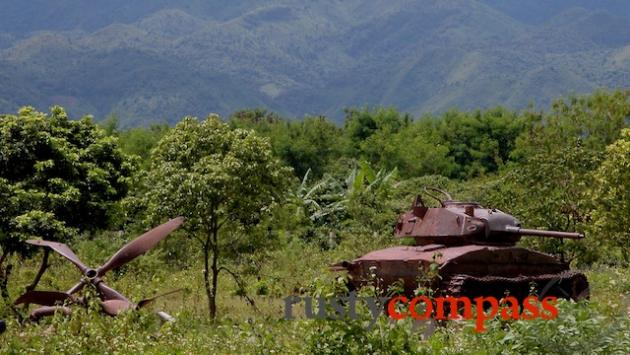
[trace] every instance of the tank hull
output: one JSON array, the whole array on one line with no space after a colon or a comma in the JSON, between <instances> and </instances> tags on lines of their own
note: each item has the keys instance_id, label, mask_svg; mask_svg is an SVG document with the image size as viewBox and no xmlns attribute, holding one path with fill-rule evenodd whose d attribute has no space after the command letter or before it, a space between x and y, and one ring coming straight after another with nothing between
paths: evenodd
<instances>
[{"instance_id":1,"label":"tank hull","mask_svg":"<svg viewBox=\"0 0 630 355\"><path fill-rule=\"evenodd\" d=\"M336 270L347 270L351 288L359 288L366 285L375 285L384 290L395 284L402 286L407 294L411 294L421 285L429 287L441 295L464 296L470 297L491 296L499 298L509 294L521 299L534 292L541 296L553 296L576 300L588 297L588 283L584 275L575 271L570 271L568 265L550 255L514 246L481 245L475 244L448 247L440 244L432 244L421 246L402 246L373 251L351 262L340 263L335 266Z\"/></svg>"}]
</instances>

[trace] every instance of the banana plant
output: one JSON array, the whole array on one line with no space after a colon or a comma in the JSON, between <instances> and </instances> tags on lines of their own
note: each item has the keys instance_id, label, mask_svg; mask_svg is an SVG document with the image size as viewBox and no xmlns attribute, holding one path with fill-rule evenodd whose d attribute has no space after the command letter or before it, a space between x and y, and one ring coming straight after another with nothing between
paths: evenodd
<instances>
[{"instance_id":1,"label":"banana plant","mask_svg":"<svg viewBox=\"0 0 630 355\"><path fill-rule=\"evenodd\" d=\"M344 214L346 210L345 205L347 201L347 194L342 185L331 176L325 176L320 180L311 185L309 183L309 176L312 170L308 169L301 183L293 194L294 200L297 206L296 211L297 216L304 215L317 225L323 225Z\"/></svg>"},{"instance_id":2,"label":"banana plant","mask_svg":"<svg viewBox=\"0 0 630 355\"><path fill-rule=\"evenodd\" d=\"M373 192L391 183L397 174L397 167L388 172L384 169L381 169L375 172L366 161L359 161L359 167L354 169L350 174L346 180L346 186L348 186L348 195L364 192Z\"/></svg>"},{"instance_id":3,"label":"banana plant","mask_svg":"<svg viewBox=\"0 0 630 355\"><path fill-rule=\"evenodd\" d=\"M390 171L382 169L375 172L366 161L360 161L358 167L352 170L345 181L341 182L328 174L314 184L309 183L310 168L306 173L297 189L292 193L297 206L296 211L297 216L304 215L317 225L323 225L342 218L347 212L347 204L353 196L367 192L375 192L391 184L397 173L397 168Z\"/></svg>"}]
</instances>

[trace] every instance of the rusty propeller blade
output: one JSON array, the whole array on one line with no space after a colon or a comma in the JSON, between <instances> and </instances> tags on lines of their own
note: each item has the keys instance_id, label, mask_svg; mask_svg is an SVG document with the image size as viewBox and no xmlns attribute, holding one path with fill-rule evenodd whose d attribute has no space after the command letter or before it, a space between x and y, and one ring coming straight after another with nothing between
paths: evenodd
<instances>
[{"instance_id":1,"label":"rusty propeller blade","mask_svg":"<svg viewBox=\"0 0 630 355\"><path fill-rule=\"evenodd\" d=\"M46 306L35 309L31 312L29 316L31 321L38 321L41 317L53 315L57 312L63 313L65 315L70 315L72 312L70 308L61 306Z\"/></svg>"},{"instance_id":2,"label":"rusty propeller blade","mask_svg":"<svg viewBox=\"0 0 630 355\"><path fill-rule=\"evenodd\" d=\"M101 297L104 301L114 300L118 300L127 302L131 302L124 296L115 290L106 285L106 284L102 281L95 285Z\"/></svg>"},{"instance_id":3,"label":"rusty propeller blade","mask_svg":"<svg viewBox=\"0 0 630 355\"><path fill-rule=\"evenodd\" d=\"M102 307L104 312L112 316L116 316L120 313L130 309L138 309L143 307L160 297L166 296L180 291L183 289L177 289L167 292L163 293L147 299L141 300L138 304L134 304L127 300L117 299L113 299L101 302Z\"/></svg>"},{"instance_id":4,"label":"rusty propeller blade","mask_svg":"<svg viewBox=\"0 0 630 355\"><path fill-rule=\"evenodd\" d=\"M29 291L19 297L14 303L15 305L24 304L36 304L46 306L52 306L57 304L62 303L67 300L73 301L73 298L68 294L63 292L51 291Z\"/></svg>"},{"instance_id":5,"label":"rusty propeller blade","mask_svg":"<svg viewBox=\"0 0 630 355\"><path fill-rule=\"evenodd\" d=\"M102 310L109 315L114 316L118 315L120 313L130 309L135 309L137 306L132 303L128 301L122 300L110 300L101 302Z\"/></svg>"},{"instance_id":6,"label":"rusty propeller blade","mask_svg":"<svg viewBox=\"0 0 630 355\"><path fill-rule=\"evenodd\" d=\"M117 252L104 264L97 270L97 276L100 277L110 270L121 266L134 259L138 256L143 254L154 247L159 242L180 226L184 221L184 217L177 217L147 232L125 245Z\"/></svg>"},{"instance_id":7,"label":"rusty propeller blade","mask_svg":"<svg viewBox=\"0 0 630 355\"><path fill-rule=\"evenodd\" d=\"M82 279L82 280L71 288L66 292L67 294L71 295L81 290L85 285L86 283L87 282Z\"/></svg>"},{"instance_id":8,"label":"rusty propeller blade","mask_svg":"<svg viewBox=\"0 0 630 355\"><path fill-rule=\"evenodd\" d=\"M27 240L26 243L33 245L40 246L49 247L70 261L78 267L80 271L84 274L90 269L81 262L81 261L71 249L66 245L62 243L53 242L41 240Z\"/></svg>"},{"instance_id":9,"label":"rusty propeller blade","mask_svg":"<svg viewBox=\"0 0 630 355\"><path fill-rule=\"evenodd\" d=\"M160 294L154 296L150 298L144 299L138 302L137 306L140 308L144 307L158 298L162 297L178 292L182 291L183 289L179 288L181 289L177 289L173 290Z\"/></svg>"}]
</instances>

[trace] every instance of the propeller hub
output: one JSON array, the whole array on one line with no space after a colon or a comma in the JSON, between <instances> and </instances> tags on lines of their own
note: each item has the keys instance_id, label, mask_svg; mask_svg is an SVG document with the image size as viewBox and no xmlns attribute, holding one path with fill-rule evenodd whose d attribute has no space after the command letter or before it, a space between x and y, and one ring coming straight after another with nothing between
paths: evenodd
<instances>
[{"instance_id":1,"label":"propeller hub","mask_svg":"<svg viewBox=\"0 0 630 355\"><path fill-rule=\"evenodd\" d=\"M85 272L85 276L90 280L94 280L98 275L98 274L97 270L92 269L89 269Z\"/></svg>"}]
</instances>

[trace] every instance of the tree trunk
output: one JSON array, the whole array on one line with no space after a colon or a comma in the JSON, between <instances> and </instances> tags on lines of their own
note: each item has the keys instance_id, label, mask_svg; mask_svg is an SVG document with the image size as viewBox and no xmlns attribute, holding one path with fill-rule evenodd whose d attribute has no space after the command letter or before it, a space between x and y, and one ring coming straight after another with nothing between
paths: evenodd
<instances>
[{"instance_id":1,"label":"tree trunk","mask_svg":"<svg viewBox=\"0 0 630 355\"><path fill-rule=\"evenodd\" d=\"M17 319L20 324L24 321L24 317L17 309L10 300L10 296L8 290L8 283L9 277L12 271L13 265L9 263L6 267L2 267L2 264L8 256L8 253L4 253L0 259L0 295L9 308L13 313Z\"/></svg>"},{"instance_id":2,"label":"tree trunk","mask_svg":"<svg viewBox=\"0 0 630 355\"><path fill-rule=\"evenodd\" d=\"M26 288L27 291L31 291L35 289L40 281L42 276L48 267L48 261L50 249L46 248L45 247L44 252L44 253L40 267L33 282L28 286Z\"/></svg>"},{"instance_id":3,"label":"tree trunk","mask_svg":"<svg viewBox=\"0 0 630 355\"><path fill-rule=\"evenodd\" d=\"M216 320L217 310L216 300L218 292L218 278L220 270L218 263L219 256L218 233L219 228L217 222L213 221L210 228L207 233L205 243L203 244L204 250L204 282L208 301L209 315L212 320ZM211 264L210 263L210 256L212 257Z\"/></svg>"},{"instance_id":4,"label":"tree trunk","mask_svg":"<svg viewBox=\"0 0 630 355\"><path fill-rule=\"evenodd\" d=\"M216 315L216 305L215 300L212 293L212 289L210 284L209 273L209 261L210 245L209 240L210 238L208 234L205 244L203 242L204 264L204 272L203 270L204 278L204 282L206 294L208 301L208 306L210 314L210 318L214 319Z\"/></svg>"},{"instance_id":5,"label":"tree trunk","mask_svg":"<svg viewBox=\"0 0 630 355\"><path fill-rule=\"evenodd\" d=\"M8 292L8 280L12 270L13 265L10 264L5 267L2 275L0 275L0 295L5 302L10 302L10 296Z\"/></svg>"},{"instance_id":6,"label":"tree trunk","mask_svg":"<svg viewBox=\"0 0 630 355\"><path fill-rule=\"evenodd\" d=\"M218 246L215 244L212 251L213 252L212 259L212 264L211 268L212 272L212 284L210 306L210 315L213 320L216 318L217 308L216 304L216 300L218 288L218 277L219 273L218 262Z\"/></svg>"}]
</instances>

